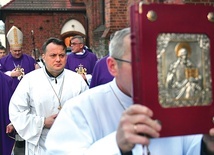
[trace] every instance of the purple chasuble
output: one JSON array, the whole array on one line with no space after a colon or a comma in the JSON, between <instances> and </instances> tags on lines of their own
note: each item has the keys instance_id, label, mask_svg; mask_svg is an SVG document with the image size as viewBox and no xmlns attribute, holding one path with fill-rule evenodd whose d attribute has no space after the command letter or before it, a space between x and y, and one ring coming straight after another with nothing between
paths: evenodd
<instances>
[{"instance_id":1,"label":"purple chasuble","mask_svg":"<svg viewBox=\"0 0 214 155\"><path fill-rule=\"evenodd\" d=\"M17 66L19 65L20 67L24 69L24 73L26 74L34 70L35 70L35 66L36 62L32 57L27 55L28 54L22 54L22 56L21 57L17 59L15 58L10 54L0 59L0 71L4 72L11 71ZM17 77L14 77L13 80L14 80L12 88L15 90L15 89L17 86L20 80L17 79Z\"/></svg>"},{"instance_id":2,"label":"purple chasuble","mask_svg":"<svg viewBox=\"0 0 214 155\"><path fill-rule=\"evenodd\" d=\"M95 54L90 52L86 50L85 49L85 53L82 55L78 55L74 53L69 54L67 58L67 62L65 68L66 68L75 72L78 72L82 70L88 74L92 74L94 66L95 66L97 59L96 55Z\"/></svg>"},{"instance_id":3,"label":"purple chasuble","mask_svg":"<svg viewBox=\"0 0 214 155\"><path fill-rule=\"evenodd\" d=\"M107 83L113 80L113 76L109 73L106 60L108 57L108 55L104 57L97 62L94 68L91 81L89 88L92 88L99 85Z\"/></svg>"},{"instance_id":4,"label":"purple chasuble","mask_svg":"<svg viewBox=\"0 0 214 155\"><path fill-rule=\"evenodd\" d=\"M10 99L13 93L13 91L11 87L12 82L12 78L6 75L2 72L0 70L0 117L1 115L0 120L1 127L0 132L0 155L11 155L11 154L15 141L6 134L6 126L10 123L9 119L9 115L8 108Z\"/></svg>"}]
</instances>

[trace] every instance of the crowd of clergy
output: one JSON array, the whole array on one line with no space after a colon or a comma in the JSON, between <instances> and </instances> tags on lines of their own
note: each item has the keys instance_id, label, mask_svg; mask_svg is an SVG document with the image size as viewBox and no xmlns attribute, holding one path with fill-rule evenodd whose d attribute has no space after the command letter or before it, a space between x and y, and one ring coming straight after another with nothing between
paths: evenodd
<instances>
[{"instance_id":1,"label":"crowd of clergy","mask_svg":"<svg viewBox=\"0 0 214 155\"><path fill-rule=\"evenodd\" d=\"M63 40L57 38L51 37L46 40L42 47L42 55L37 49L33 50L33 57L27 54L22 50L23 40L23 34L19 28L13 25L7 34L7 39L10 46L9 54L0 57L0 114L1 118L0 143L0 155L13 155L15 146L23 142L25 149L25 155L61 155L70 154L81 155L85 154L90 155L137 155L141 154L150 155L209 155L214 153L214 128L210 130L210 135L203 135L203 134L183 136L159 138L162 125L152 118L153 114L152 110L145 106L137 104L133 104L132 93L131 40L131 35L130 28L125 28L116 32L109 45L109 55L98 61L97 56L86 48L83 37L78 35L71 38L70 42L71 50L70 54L65 53L67 48ZM4 47L3 51L6 52Z\"/></svg>"},{"instance_id":2,"label":"crowd of clergy","mask_svg":"<svg viewBox=\"0 0 214 155\"><path fill-rule=\"evenodd\" d=\"M73 97L78 95L89 88L90 82L91 82L93 69L98 59L96 55L90 49L86 48L83 37L79 35L72 37L70 45L73 52L66 54L66 46L62 40L55 38L49 38L43 45L42 53L37 49L32 49L32 55L25 54L22 49L23 41L23 32L17 27L13 25L8 32L6 37L10 46L8 54L4 46L0 46L0 100L1 120L0 155L9 155L14 154L14 147L26 147L28 151L24 154L31 154L30 149L34 152L41 152L40 147L44 147L44 138L52 123L56 116L62 107L65 101ZM26 110L30 106L35 108L33 112L34 116L31 117L26 114L31 112ZM34 128L34 124L30 121L37 120L36 123L41 126L38 130ZM14 111L14 118L12 113L10 118L9 115L9 103L11 99L11 111ZM33 147L30 142L35 143L39 142L42 145L38 147ZM13 100L15 103L20 102L20 104L13 107ZM32 82L33 86L29 87L29 83L24 83L26 82ZM27 102L32 99L32 106ZM52 102L55 102L59 105L52 105ZM45 122L47 127L43 129ZM27 74L33 71L36 71L31 74ZM28 142L27 142L23 139L28 139ZM28 89L32 87L32 91ZM46 103L45 107L42 103ZM34 137L30 135L35 134ZM49 115L52 119L48 118ZM18 111L22 111L19 114Z\"/></svg>"}]
</instances>

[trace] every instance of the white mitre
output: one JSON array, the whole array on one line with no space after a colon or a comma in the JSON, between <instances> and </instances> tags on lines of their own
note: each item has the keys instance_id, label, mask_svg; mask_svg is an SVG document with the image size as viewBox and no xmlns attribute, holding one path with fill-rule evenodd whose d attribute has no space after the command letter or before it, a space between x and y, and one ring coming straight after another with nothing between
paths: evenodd
<instances>
[{"instance_id":1,"label":"white mitre","mask_svg":"<svg viewBox=\"0 0 214 155\"><path fill-rule=\"evenodd\" d=\"M20 49L22 48L23 40L23 34L16 26L12 26L12 28L8 31L7 36L8 41L10 45L10 48L16 49Z\"/></svg>"}]
</instances>

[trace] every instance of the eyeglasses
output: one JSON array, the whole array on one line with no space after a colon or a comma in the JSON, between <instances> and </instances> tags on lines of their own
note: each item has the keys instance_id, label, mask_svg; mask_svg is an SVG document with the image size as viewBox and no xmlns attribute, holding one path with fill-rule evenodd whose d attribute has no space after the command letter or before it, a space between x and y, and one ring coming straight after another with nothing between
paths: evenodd
<instances>
[{"instance_id":1,"label":"eyeglasses","mask_svg":"<svg viewBox=\"0 0 214 155\"><path fill-rule=\"evenodd\" d=\"M81 43L73 43L75 42L72 43L70 44L74 46L78 44L83 44Z\"/></svg>"},{"instance_id":2,"label":"eyeglasses","mask_svg":"<svg viewBox=\"0 0 214 155\"><path fill-rule=\"evenodd\" d=\"M128 63L131 63L131 61L121 59L113 57L115 60Z\"/></svg>"}]
</instances>

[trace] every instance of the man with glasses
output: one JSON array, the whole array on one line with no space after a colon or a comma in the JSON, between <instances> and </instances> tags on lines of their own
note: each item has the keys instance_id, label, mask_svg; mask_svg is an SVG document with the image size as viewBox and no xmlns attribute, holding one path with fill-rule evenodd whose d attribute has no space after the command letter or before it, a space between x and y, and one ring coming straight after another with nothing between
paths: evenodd
<instances>
[{"instance_id":1,"label":"man with glasses","mask_svg":"<svg viewBox=\"0 0 214 155\"><path fill-rule=\"evenodd\" d=\"M13 89L15 90L19 82L25 74L26 74L34 70L35 70L36 61L30 56L26 54L24 54L22 50L23 38L23 33L15 26L14 26L8 31L7 36L7 38L10 45L10 53L6 56L1 59L0 60L0 71L4 72L7 75L13 78L14 82Z\"/></svg>"},{"instance_id":2,"label":"man with glasses","mask_svg":"<svg viewBox=\"0 0 214 155\"><path fill-rule=\"evenodd\" d=\"M84 38L81 36L78 35L71 38L71 54L68 55L67 60L66 66L65 68L69 69L78 73L81 75L88 85L90 84L91 79L93 71L95 65L97 60L97 56L93 53L88 51L85 47L84 42Z\"/></svg>"},{"instance_id":3,"label":"man with glasses","mask_svg":"<svg viewBox=\"0 0 214 155\"><path fill-rule=\"evenodd\" d=\"M158 138L162 127L158 121L154 119L152 110L145 106L138 104L133 104L133 95L131 55L131 33L129 28L125 28L116 33L110 44L110 55L107 59L107 64L109 71L114 77L113 81L98 87L90 89L76 97L66 102L58 116L49 133L46 140L47 154L50 155L60 154L91 155L137 155L190 155L199 155L201 150L202 135L181 136L161 138ZM214 127L209 133L214 136Z\"/></svg>"},{"instance_id":4,"label":"man with glasses","mask_svg":"<svg viewBox=\"0 0 214 155\"><path fill-rule=\"evenodd\" d=\"M108 56L109 58L109 54L99 60L95 65L93 72L92 77L89 88L92 88L97 86L100 85L104 84L113 80L113 77L108 70L107 63L107 61L106 63ZM114 35L114 34L113 32L110 36L109 42L110 44L110 42Z\"/></svg>"}]
</instances>

